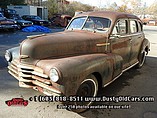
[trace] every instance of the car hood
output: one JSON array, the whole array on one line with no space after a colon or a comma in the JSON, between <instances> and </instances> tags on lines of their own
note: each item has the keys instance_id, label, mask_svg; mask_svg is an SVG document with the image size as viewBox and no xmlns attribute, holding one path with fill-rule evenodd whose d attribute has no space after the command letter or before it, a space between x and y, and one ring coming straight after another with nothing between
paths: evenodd
<instances>
[{"instance_id":1,"label":"car hood","mask_svg":"<svg viewBox=\"0 0 157 118\"><path fill-rule=\"evenodd\" d=\"M6 18L0 18L0 21L6 20Z\"/></svg>"},{"instance_id":2,"label":"car hood","mask_svg":"<svg viewBox=\"0 0 157 118\"><path fill-rule=\"evenodd\" d=\"M102 47L102 51L97 45L98 43L102 43L102 39L105 43L105 38L104 34L97 33L85 31L64 31L64 32L48 34L43 36L33 36L37 38L31 38L26 40L22 42L20 50L20 54L21 62L31 64L35 64L37 61L48 58L58 58L72 56L87 54L95 53L98 52L105 51L105 46Z\"/></svg>"},{"instance_id":3,"label":"car hood","mask_svg":"<svg viewBox=\"0 0 157 118\"><path fill-rule=\"evenodd\" d=\"M32 19L32 21L44 22L48 22L48 21L35 19Z\"/></svg>"},{"instance_id":4,"label":"car hood","mask_svg":"<svg viewBox=\"0 0 157 118\"><path fill-rule=\"evenodd\" d=\"M10 20L4 19L0 19L0 23L3 24L14 24L14 22Z\"/></svg>"}]
</instances>

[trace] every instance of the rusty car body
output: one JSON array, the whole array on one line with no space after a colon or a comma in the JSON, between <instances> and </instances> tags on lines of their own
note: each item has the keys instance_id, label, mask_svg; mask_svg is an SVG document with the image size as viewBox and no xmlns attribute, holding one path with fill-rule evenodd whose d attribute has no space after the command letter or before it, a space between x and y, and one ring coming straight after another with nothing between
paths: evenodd
<instances>
[{"instance_id":1,"label":"rusty car body","mask_svg":"<svg viewBox=\"0 0 157 118\"><path fill-rule=\"evenodd\" d=\"M66 27L71 19L72 19L72 16L64 14L54 14L52 18L50 20L52 24L53 25L57 26Z\"/></svg>"},{"instance_id":2,"label":"rusty car body","mask_svg":"<svg viewBox=\"0 0 157 118\"><path fill-rule=\"evenodd\" d=\"M19 86L22 87L31 88L41 92L47 95L55 95L53 94L69 96L73 95L78 96L96 96L99 88L106 86L112 82L116 79L125 71L134 66L136 66L139 68L143 65L145 60L145 56L148 52L150 47L149 41L145 37L143 32L142 21L136 16L124 13L105 11L99 12L88 12L79 14L72 19L67 27L64 32L31 36L22 42L20 46L20 53L18 58L12 60L9 66L9 73L15 77L19 82ZM82 104L89 105L92 103L90 102L80 103ZM84 110L80 110L79 112Z\"/></svg>"}]
</instances>

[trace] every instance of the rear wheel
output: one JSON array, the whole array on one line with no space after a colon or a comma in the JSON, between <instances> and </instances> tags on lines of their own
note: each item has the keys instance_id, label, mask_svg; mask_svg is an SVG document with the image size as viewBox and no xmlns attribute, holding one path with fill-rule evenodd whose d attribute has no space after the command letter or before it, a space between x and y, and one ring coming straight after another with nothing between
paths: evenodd
<instances>
[{"instance_id":1,"label":"rear wheel","mask_svg":"<svg viewBox=\"0 0 157 118\"><path fill-rule=\"evenodd\" d=\"M146 56L146 52L144 51L141 53L140 53L138 61L139 61L139 62L136 67L139 68L141 68L143 65L145 61Z\"/></svg>"},{"instance_id":2,"label":"rear wheel","mask_svg":"<svg viewBox=\"0 0 157 118\"><path fill-rule=\"evenodd\" d=\"M85 80L81 83L77 91L76 96L83 97L95 97L97 94L98 88L98 84L97 80L95 76L91 74L92 75L87 76ZM87 102L83 101L80 101L72 103L77 106L79 105L80 106L88 106L92 104L92 101L85 101ZM78 113L82 112L88 109L86 108L81 108L77 109L69 109L71 110Z\"/></svg>"}]
</instances>

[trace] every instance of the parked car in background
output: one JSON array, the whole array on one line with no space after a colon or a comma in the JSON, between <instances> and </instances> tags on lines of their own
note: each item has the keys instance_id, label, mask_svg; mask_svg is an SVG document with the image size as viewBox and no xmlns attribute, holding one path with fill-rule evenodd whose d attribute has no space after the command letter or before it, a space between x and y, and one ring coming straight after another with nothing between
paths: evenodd
<instances>
[{"instance_id":1,"label":"parked car in background","mask_svg":"<svg viewBox=\"0 0 157 118\"><path fill-rule=\"evenodd\" d=\"M5 18L1 12L0 15L0 30L8 30L13 31L18 28L16 22L13 20L7 19L6 16Z\"/></svg>"},{"instance_id":2,"label":"parked car in background","mask_svg":"<svg viewBox=\"0 0 157 118\"><path fill-rule=\"evenodd\" d=\"M148 53L150 49L150 44L149 40L145 38L142 22L137 16L125 13L105 11L100 11L98 12L88 12L79 14L74 17L70 22L64 32L57 33L32 36L29 37L21 43L20 47L10 50L10 53L18 53L11 62L8 68L10 74L18 80L20 87L31 88L35 90L39 91L47 95L52 95L59 96L57 100L65 103L69 105L74 105L88 106L78 109L72 108L70 109L76 112L82 112L86 110L92 103L94 97L96 97L99 90L108 85L114 81L126 71L135 65L138 69L142 67L145 61L145 57ZM9 53L5 56L7 60L10 60ZM83 98L88 97L93 98L86 101Z\"/></svg>"},{"instance_id":3,"label":"parked car in background","mask_svg":"<svg viewBox=\"0 0 157 118\"><path fill-rule=\"evenodd\" d=\"M52 24L53 25L57 26L66 27L72 18L72 16L68 15L58 14L54 14L52 18L50 20Z\"/></svg>"},{"instance_id":4,"label":"parked car in background","mask_svg":"<svg viewBox=\"0 0 157 118\"><path fill-rule=\"evenodd\" d=\"M33 22L32 21L28 21L21 18L23 17L21 17L17 14L16 14L11 17L10 18L16 21L18 26L18 30L19 29L29 26L33 25Z\"/></svg>"},{"instance_id":5,"label":"parked car in background","mask_svg":"<svg viewBox=\"0 0 157 118\"><path fill-rule=\"evenodd\" d=\"M152 19L149 18L145 18L140 20L143 22L143 25L146 25L150 22L148 21Z\"/></svg>"},{"instance_id":6,"label":"parked car in background","mask_svg":"<svg viewBox=\"0 0 157 118\"><path fill-rule=\"evenodd\" d=\"M32 24L44 26L49 26L50 24L50 22L42 19L38 16L32 15L24 15L21 17L25 20L32 21L34 23Z\"/></svg>"},{"instance_id":7,"label":"parked car in background","mask_svg":"<svg viewBox=\"0 0 157 118\"><path fill-rule=\"evenodd\" d=\"M11 9L7 9L3 8L2 10L4 17L8 18L9 19L17 13L16 10Z\"/></svg>"}]
</instances>

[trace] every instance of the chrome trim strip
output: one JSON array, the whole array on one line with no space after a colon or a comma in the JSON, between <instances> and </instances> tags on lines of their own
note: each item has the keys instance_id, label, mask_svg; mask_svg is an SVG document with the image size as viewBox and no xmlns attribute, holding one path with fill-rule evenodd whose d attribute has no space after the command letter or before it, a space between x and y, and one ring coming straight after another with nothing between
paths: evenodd
<instances>
[{"instance_id":1,"label":"chrome trim strip","mask_svg":"<svg viewBox=\"0 0 157 118\"><path fill-rule=\"evenodd\" d=\"M35 71L31 71L23 70L19 68L18 71L20 72L24 72L28 73L39 76L44 78L48 78L49 77L45 74L40 73ZM22 75L26 75L28 74L24 74Z\"/></svg>"},{"instance_id":2,"label":"chrome trim strip","mask_svg":"<svg viewBox=\"0 0 157 118\"><path fill-rule=\"evenodd\" d=\"M136 63L123 70L122 71L121 73L112 80L103 86L105 87L110 84L118 78L126 71L133 67L134 66L140 62L136 62Z\"/></svg>"},{"instance_id":3,"label":"chrome trim strip","mask_svg":"<svg viewBox=\"0 0 157 118\"><path fill-rule=\"evenodd\" d=\"M32 82L32 80L25 79L21 77L19 77L19 81L22 82Z\"/></svg>"},{"instance_id":4,"label":"chrome trim strip","mask_svg":"<svg viewBox=\"0 0 157 118\"><path fill-rule=\"evenodd\" d=\"M47 78L49 77L45 74L39 73L35 71L33 71L32 74L45 78Z\"/></svg>"},{"instance_id":5,"label":"chrome trim strip","mask_svg":"<svg viewBox=\"0 0 157 118\"><path fill-rule=\"evenodd\" d=\"M34 86L28 85L23 82L19 82L19 87L30 88L36 87Z\"/></svg>"},{"instance_id":6,"label":"chrome trim strip","mask_svg":"<svg viewBox=\"0 0 157 118\"><path fill-rule=\"evenodd\" d=\"M123 70L121 71L124 72L128 70L140 62L136 62L136 63Z\"/></svg>"},{"instance_id":7,"label":"chrome trim strip","mask_svg":"<svg viewBox=\"0 0 157 118\"><path fill-rule=\"evenodd\" d=\"M33 75L28 75L24 74L21 72L20 72L17 74L21 77L26 77L31 78L32 76Z\"/></svg>"},{"instance_id":8,"label":"chrome trim strip","mask_svg":"<svg viewBox=\"0 0 157 118\"><path fill-rule=\"evenodd\" d=\"M14 70L12 67L8 66L9 71L13 71L11 72L18 74L18 71Z\"/></svg>"},{"instance_id":9,"label":"chrome trim strip","mask_svg":"<svg viewBox=\"0 0 157 118\"><path fill-rule=\"evenodd\" d=\"M30 69L34 70L34 67L29 65L27 66L19 64L16 66L19 68Z\"/></svg>"},{"instance_id":10,"label":"chrome trim strip","mask_svg":"<svg viewBox=\"0 0 157 118\"><path fill-rule=\"evenodd\" d=\"M98 44L95 45L99 47L102 46L107 46L111 44L109 43L100 43Z\"/></svg>"},{"instance_id":11,"label":"chrome trim strip","mask_svg":"<svg viewBox=\"0 0 157 118\"><path fill-rule=\"evenodd\" d=\"M43 70L40 68L30 65L24 65L20 64L16 66L18 67L17 68L19 72L24 72L33 74L44 78L48 78L48 75L44 74L43 75ZM33 71L28 71L30 70L26 71L28 70L22 70L25 69L29 69ZM23 74L24 76L27 74ZM22 68L22 69L21 70L21 68ZM18 73L18 72L17 71L17 73Z\"/></svg>"},{"instance_id":12,"label":"chrome trim strip","mask_svg":"<svg viewBox=\"0 0 157 118\"><path fill-rule=\"evenodd\" d=\"M42 83L36 80L35 81L32 81L32 83L43 88L47 89L46 89L54 92L60 94L62 93L58 90L54 88L52 88L52 86L49 86ZM51 88L50 88L51 87Z\"/></svg>"},{"instance_id":13,"label":"chrome trim strip","mask_svg":"<svg viewBox=\"0 0 157 118\"><path fill-rule=\"evenodd\" d=\"M19 81L19 80L18 76L14 74L14 73L9 70L8 72Z\"/></svg>"},{"instance_id":14,"label":"chrome trim strip","mask_svg":"<svg viewBox=\"0 0 157 118\"><path fill-rule=\"evenodd\" d=\"M27 36L28 39L33 39L39 37L46 36L46 34L39 34L41 35L37 35Z\"/></svg>"},{"instance_id":15,"label":"chrome trim strip","mask_svg":"<svg viewBox=\"0 0 157 118\"><path fill-rule=\"evenodd\" d=\"M10 62L14 65L18 65L18 64L17 60L14 60Z\"/></svg>"},{"instance_id":16,"label":"chrome trim strip","mask_svg":"<svg viewBox=\"0 0 157 118\"><path fill-rule=\"evenodd\" d=\"M20 55L20 59L25 59L30 57L27 55Z\"/></svg>"},{"instance_id":17,"label":"chrome trim strip","mask_svg":"<svg viewBox=\"0 0 157 118\"><path fill-rule=\"evenodd\" d=\"M32 78L39 81L44 83L47 84L51 84L51 81L47 79L42 78L32 75Z\"/></svg>"},{"instance_id":18,"label":"chrome trim strip","mask_svg":"<svg viewBox=\"0 0 157 118\"><path fill-rule=\"evenodd\" d=\"M121 73L112 80L103 86L105 87L112 83L114 81L122 75L122 73Z\"/></svg>"}]
</instances>

